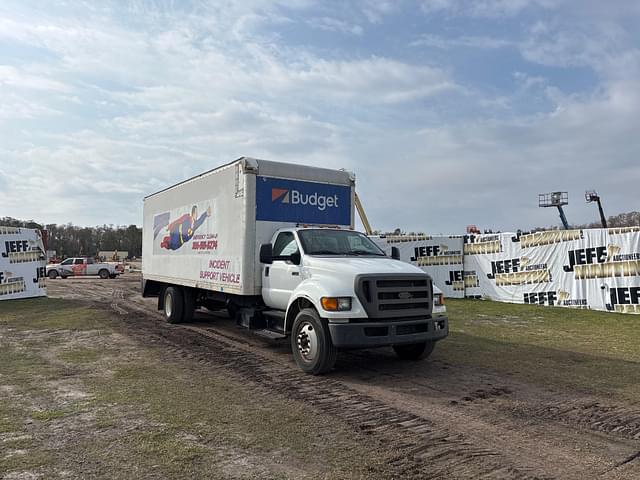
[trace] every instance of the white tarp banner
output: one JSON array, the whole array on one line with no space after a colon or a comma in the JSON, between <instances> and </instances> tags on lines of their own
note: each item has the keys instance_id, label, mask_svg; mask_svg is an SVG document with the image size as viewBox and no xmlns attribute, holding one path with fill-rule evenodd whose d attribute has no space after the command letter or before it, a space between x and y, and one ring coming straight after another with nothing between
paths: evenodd
<instances>
[{"instance_id":1,"label":"white tarp banner","mask_svg":"<svg viewBox=\"0 0 640 480\"><path fill-rule=\"evenodd\" d=\"M41 234L39 230L16 227L10 227L0 226L0 300L46 296L45 276L46 264L46 257Z\"/></svg>"},{"instance_id":2,"label":"white tarp banner","mask_svg":"<svg viewBox=\"0 0 640 480\"><path fill-rule=\"evenodd\" d=\"M520 235L508 233L465 236L464 255L464 271L478 271L478 287L465 290L466 297L480 297L505 302L550 305L613 311L628 313L640 313L639 299L640 291L640 227L622 228L548 231Z\"/></svg>"},{"instance_id":3,"label":"white tarp banner","mask_svg":"<svg viewBox=\"0 0 640 480\"><path fill-rule=\"evenodd\" d=\"M463 236L392 235L372 237L370 238L390 256L392 247L398 247L400 254L400 259L417 266L430 275L435 285L443 291L445 297L454 298L463 298L465 294L465 283L467 279L463 271Z\"/></svg>"},{"instance_id":4,"label":"white tarp banner","mask_svg":"<svg viewBox=\"0 0 640 480\"><path fill-rule=\"evenodd\" d=\"M640 227L546 231L527 234L505 233L457 236L402 235L370 237L389 255L393 246L399 247L401 260L414 264L430 275L437 286L450 298L473 297L505 302L550 305L631 313L640 313Z\"/></svg>"}]
</instances>

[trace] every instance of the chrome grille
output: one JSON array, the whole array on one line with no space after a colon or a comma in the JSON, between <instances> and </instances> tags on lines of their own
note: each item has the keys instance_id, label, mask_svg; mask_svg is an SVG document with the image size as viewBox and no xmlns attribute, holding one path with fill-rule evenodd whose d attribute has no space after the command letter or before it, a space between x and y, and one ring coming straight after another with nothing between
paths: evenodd
<instances>
[{"instance_id":1,"label":"chrome grille","mask_svg":"<svg viewBox=\"0 0 640 480\"><path fill-rule=\"evenodd\" d=\"M423 318L432 314L433 298L432 283L430 278L427 274L383 275L361 275L356 277L355 290L360 301L367 312L369 318L374 319L384 318L388 319L393 318L403 319L415 317Z\"/></svg>"}]
</instances>

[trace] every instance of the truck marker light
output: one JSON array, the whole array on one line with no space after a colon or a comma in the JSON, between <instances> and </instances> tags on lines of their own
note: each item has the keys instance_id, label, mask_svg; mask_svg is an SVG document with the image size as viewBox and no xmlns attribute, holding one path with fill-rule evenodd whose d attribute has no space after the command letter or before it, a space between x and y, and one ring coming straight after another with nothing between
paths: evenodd
<instances>
[{"instance_id":1,"label":"truck marker light","mask_svg":"<svg viewBox=\"0 0 640 480\"><path fill-rule=\"evenodd\" d=\"M324 310L329 311L346 311L351 310L351 297L321 297L321 304Z\"/></svg>"}]
</instances>

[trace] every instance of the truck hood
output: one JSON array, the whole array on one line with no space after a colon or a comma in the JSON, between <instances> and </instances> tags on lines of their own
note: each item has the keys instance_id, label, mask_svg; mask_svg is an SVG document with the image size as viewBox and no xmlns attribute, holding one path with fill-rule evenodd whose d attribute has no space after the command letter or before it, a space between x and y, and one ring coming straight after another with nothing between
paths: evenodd
<instances>
[{"instance_id":1,"label":"truck hood","mask_svg":"<svg viewBox=\"0 0 640 480\"><path fill-rule=\"evenodd\" d=\"M376 257L324 257L304 256L304 266L310 270L310 273L326 274L330 276L334 276L338 275L342 276L349 275L353 277L359 274L407 274L424 273L424 271L410 264L401 261L388 258Z\"/></svg>"}]
</instances>

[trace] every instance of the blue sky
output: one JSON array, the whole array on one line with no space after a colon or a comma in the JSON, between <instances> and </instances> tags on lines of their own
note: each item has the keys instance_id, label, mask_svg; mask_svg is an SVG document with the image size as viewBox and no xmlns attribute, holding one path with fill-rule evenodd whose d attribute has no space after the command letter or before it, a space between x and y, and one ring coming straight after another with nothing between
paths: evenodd
<instances>
[{"instance_id":1,"label":"blue sky","mask_svg":"<svg viewBox=\"0 0 640 480\"><path fill-rule=\"evenodd\" d=\"M50 223L103 224L141 224L142 199L146 194L241 156L354 170L358 190L374 228L460 234L468 223L503 231L558 223L555 212L537 209L537 192L569 190L568 219L576 224L596 220L596 208L583 202L584 189L598 189L608 214L640 209L637 192L640 181L640 2L630 1L508 0L324 1L305 0L175 1L32 2L7 0L0 5L0 190L3 199L0 214Z\"/></svg>"}]
</instances>

